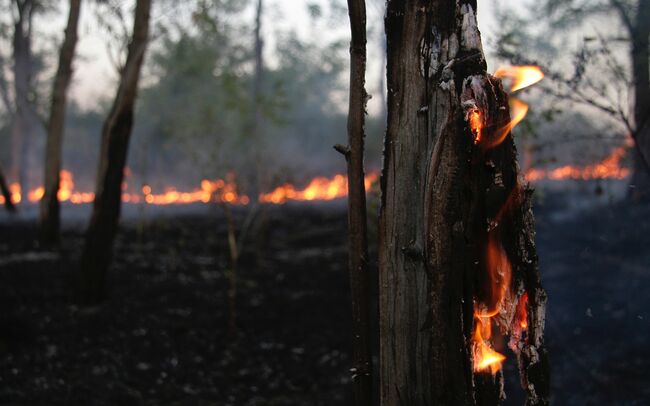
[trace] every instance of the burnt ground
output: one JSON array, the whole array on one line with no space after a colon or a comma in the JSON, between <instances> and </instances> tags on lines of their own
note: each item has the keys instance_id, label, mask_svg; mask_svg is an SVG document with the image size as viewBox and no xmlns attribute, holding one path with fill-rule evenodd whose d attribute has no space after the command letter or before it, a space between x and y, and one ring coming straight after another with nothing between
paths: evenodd
<instances>
[{"instance_id":1,"label":"burnt ground","mask_svg":"<svg viewBox=\"0 0 650 406\"><path fill-rule=\"evenodd\" d=\"M258 244L247 244L239 267L238 334L234 339L227 336L227 269L226 228L221 211L204 209L182 214L161 214L140 222L135 215L125 221L117 241L114 265L110 273L110 299L101 306L85 309L70 305L69 281L81 248L83 223L72 224L65 230L61 254L40 250L34 240L33 220L0 221L0 404L7 405L341 405L350 404L348 285L346 270L346 221L344 205L340 204L296 204L268 209L268 226ZM538 244L544 284L548 292L547 340L552 364L553 403L558 405L647 404L650 400L650 268L650 208L619 203L567 214L560 196L545 199L538 209ZM522 404L513 366L505 367L510 404ZM236 211L239 223L246 213Z\"/></svg>"}]
</instances>

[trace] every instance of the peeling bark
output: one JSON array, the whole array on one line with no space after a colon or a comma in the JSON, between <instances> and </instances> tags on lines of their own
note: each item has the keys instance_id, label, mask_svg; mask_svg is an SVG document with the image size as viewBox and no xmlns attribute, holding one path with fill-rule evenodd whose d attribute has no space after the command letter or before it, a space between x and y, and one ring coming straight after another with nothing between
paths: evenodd
<instances>
[{"instance_id":1,"label":"peeling bark","mask_svg":"<svg viewBox=\"0 0 650 406\"><path fill-rule=\"evenodd\" d=\"M510 331L517 300L524 292L528 293L529 334L521 338L523 379L528 386L528 404L548 404L548 371L542 333L545 296L539 282L534 243L534 232L529 192L520 186L514 141L509 133L500 145L491 144L496 131L509 122L508 100L499 80L488 75L476 21L476 1L405 1L389 0L386 18L388 46L388 126L385 140L380 219L380 372L382 405L494 405L502 398L502 376L473 371L471 342L474 325L474 300L488 300L490 294L486 286L486 252L489 241L497 241L512 262L513 276L504 311L496 319L497 326L505 332ZM484 126L483 142L476 142L469 121L471 111L480 111Z\"/></svg>"}]
</instances>

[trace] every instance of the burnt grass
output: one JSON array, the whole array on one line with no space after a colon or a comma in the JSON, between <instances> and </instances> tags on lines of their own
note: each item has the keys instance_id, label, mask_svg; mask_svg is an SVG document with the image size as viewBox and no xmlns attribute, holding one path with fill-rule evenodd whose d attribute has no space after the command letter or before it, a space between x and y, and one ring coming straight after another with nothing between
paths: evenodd
<instances>
[{"instance_id":1,"label":"burnt grass","mask_svg":"<svg viewBox=\"0 0 650 406\"><path fill-rule=\"evenodd\" d=\"M238 269L237 335L228 336L227 275L230 269L224 216L218 208L150 216L144 221L133 215L122 222L110 271L108 300L94 308L75 307L70 300L70 278L76 268L83 241L83 221L66 226L60 252L41 249L35 240L36 230L33 218L0 222L0 405L351 405L349 288L346 264L346 216L343 202L329 204L293 204L267 208L266 223L249 233ZM537 207L538 245L544 283L548 293L547 340L552 368L553 404L646 404L650 398L650 268L650 207L618 203L558 217L563 207L561 197L547 198ZM510 361L505 367L507 404L523 404L515 365ZM242 224L247 212L235 209L236 224ZM372 295L373 313L377 314L375 290ZM371 258L376 258L376 249L371 246Z\"/></svg>"}]
</instances>

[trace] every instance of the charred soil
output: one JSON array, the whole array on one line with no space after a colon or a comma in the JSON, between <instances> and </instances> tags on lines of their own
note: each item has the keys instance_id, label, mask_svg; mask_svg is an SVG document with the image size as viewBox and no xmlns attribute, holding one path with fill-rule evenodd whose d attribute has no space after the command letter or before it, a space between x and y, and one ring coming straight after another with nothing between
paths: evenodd
<instances>
[{"instance_id":1,"label":"charred soil","mask_svg":"<svg viewBox=\"0 0 650 406\"><path fill-rule=\"evenodd\" d=\"M227 273L229 269L226 223L219 207L196 214L159 215L144 222L134 219L122 221L109 278L109 299L99 307L81 308L71 305L69 280L77 265L83 241L83 226L65 228L61 252L39 250L33 220L0 224L0 404L23 405L185 405L325 405L350 404L350 315L345 204L339 202L323 204L296 204L268 207L268 224L248 236L238 270L238 335L228 338ZM549 296L546 334L552 368L553 404L642 404L650 398L647 382L650 377L650 270L650 207L615 204L559 217L554 214L563 206L559 196L548 196L537 209L538 243L542 279ZM507 404L522 404L513 357L505 364ZM376 276L375 247L371 247L371 273ZM235 209L236 222L241 225L247 213ZM376 315L376 291L372 292L372 313Z\"/></svg>"}]
</instances>

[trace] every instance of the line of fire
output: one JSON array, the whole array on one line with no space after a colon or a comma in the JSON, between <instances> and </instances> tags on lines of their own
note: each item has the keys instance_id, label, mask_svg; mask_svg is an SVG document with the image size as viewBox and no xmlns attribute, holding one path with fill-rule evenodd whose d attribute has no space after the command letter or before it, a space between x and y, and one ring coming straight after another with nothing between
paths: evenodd
<instances>
[{"instance_id":1,"label":"line of fire","mask_svg":"<svg viewBox=\"0 0 650 406\"><path fill-rule=\"evenodd\" d=\"M650 0L517 0L499 3L468 0L147 0L0 0L0 279L0 405L453 406L641 405L650 401L650 295L650 195Z\"/></svg>"}]
</instances>

